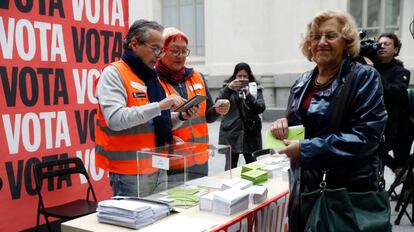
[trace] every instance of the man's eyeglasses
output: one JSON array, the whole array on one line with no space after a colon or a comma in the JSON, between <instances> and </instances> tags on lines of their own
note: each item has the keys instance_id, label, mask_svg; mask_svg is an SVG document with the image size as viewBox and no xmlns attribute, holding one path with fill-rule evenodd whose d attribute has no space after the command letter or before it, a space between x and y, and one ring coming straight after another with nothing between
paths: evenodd
<instances>
[{"instance_id":1,"label":"man's eyeglasses","mask_svg":"<svg viewBox=\"0 0 414 232\"><path fill-rule=\"evenodd\" d=\"M147 43L143 43L150 48L151 48L152 51L157 57L162 55L164 54L164 50L161 48L154 46L151 45Z\"/></svg>"},{"instance_id":2,"label":"man's eyeglasses","mask_svg":"<svg viewBox=\"0 0 414 232\"><path fill-rule=\"evenodd\" d=\"M342 36L342 34L338 32L327 32L329 33L321 34L311 34L308 36L309 40L314 41L319 41L323 38L328 41L332 41Z\"/></svg>"},{"instance_id":3,"label":"man's eyeglasses","mask_svg":"<svg viewBox=\"0 0 414 232\"><path fill-rule=\"evenodd\" d=\"M190 50L187 48L185 49L168 49L167 51L172 55L176 57L180 56L181 55L185 57L186 57L190 54Z\"/></svg>"}]
</instances>

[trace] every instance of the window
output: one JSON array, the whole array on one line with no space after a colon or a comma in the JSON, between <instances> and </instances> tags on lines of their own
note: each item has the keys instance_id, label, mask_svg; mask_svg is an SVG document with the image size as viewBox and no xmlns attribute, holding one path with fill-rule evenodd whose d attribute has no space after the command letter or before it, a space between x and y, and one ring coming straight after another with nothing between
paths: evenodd
<instances>
[{"instance_id":1,"label":"window","mask_svg":"<svg viewBox=\"0 0 414 232\"><path fill-rule=\"evenodd\" d=\"M184 32L189 38L189 44L188 46L191 51L190 56L204 56L205 52L204 41L204 0L163 0L162 3L162 21L164 26L168 27L172 26L177 28Z\"/></svg>"},{"instance_id":2,"label":"window","mask_svg":"<svg viewBox=\"0 0 414 232\"><path fill-rule=\"evenodd\" d=\"M380 33L387 32L392 32L399 35L400 17L400 0L349 0L349 11L354 17L360 29L368 30L368 37L377 37Z\"/></svg>"}]
</instances>

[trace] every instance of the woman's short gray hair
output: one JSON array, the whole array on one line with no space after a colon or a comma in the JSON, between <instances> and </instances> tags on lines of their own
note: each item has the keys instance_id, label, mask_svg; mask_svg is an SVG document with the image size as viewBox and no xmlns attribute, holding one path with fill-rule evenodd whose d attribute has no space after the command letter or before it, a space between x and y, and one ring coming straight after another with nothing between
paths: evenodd
<instances>
[{"instance_id":1,"label":"woman's short gray hair","mask_svg":"<svg viewBox=\"0 0 414 232\"><path fill-rule=\"evenodd\" d=\"M149 21L144 19L140 19L135 21L134 22L130 27L124 41L123 47L128 49L131 40L135 38L138 42L140 44L142 44L146 42L149 36L149 30L152 29L160 32L161 34L163 31L164 27L158 23L154 21Z\"/></svg>"},{"instance_id":2,"label":"woman's short gray hair","mask_svg":"<svg viewBox=\"0 0 414 232\"><path fill-rule=\"evenodd\" d=\"M345 54L350 56L353 58L359 56L360 46L360 41L359 34L354 18L349 14L344 12L338 11L329 10L325 10L317 13L309 23L308 22L306 36L303 37L300 43L300 47L303 54L311 61L312 55L310 50L307 45L311 32L318 31L320 25L324 22L330 19L336 19L342 28L341 32L342 36L346 43L346 48L344 52Z\"/></svg>"}]
</instances>

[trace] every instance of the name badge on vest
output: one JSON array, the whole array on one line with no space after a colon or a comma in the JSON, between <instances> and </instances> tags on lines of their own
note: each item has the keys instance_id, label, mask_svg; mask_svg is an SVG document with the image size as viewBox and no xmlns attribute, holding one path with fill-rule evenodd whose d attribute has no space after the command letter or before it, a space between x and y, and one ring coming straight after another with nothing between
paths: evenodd
<instances>
[{"instance_id":1,"label":"name badge on vest","mask_svg":"<svg viewBox=\"0 0 414 232\"><path fill-rule=\"evenodd\" d=\"M194 91L199 89L203 89L203 88L202 84L196 83L198 84L195 84L191 86L190 87L191 90Z\"/></svg>"},{"instance_id":2,"label":"name badge on vest","mask_svg":"<svg viewBox=\"0 0 414 232\"><path fill-rule=\"evenodd\" d=\"M146 98L146 94L142 92L132 92L133 99L134 98Z\"/></svg>"}]
</instances>

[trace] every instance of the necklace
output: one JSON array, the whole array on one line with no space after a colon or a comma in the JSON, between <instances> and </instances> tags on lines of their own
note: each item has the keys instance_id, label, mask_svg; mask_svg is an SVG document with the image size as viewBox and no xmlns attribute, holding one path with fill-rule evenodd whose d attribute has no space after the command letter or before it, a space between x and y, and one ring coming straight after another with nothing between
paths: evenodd
<instances>
[{"instance_id":1,"label":"necklace","mask_svg":"<svg viewBox=\"0 0 414 232\"><path fill-rule=\"evenodd\" d=\"M317 82L317 78L314 79L312 83L313 87L318 89L327 87L329 85L333 82L334 78L333 76L330 80L324 83L319 83Z\"/></svg>"}]
</instances>

